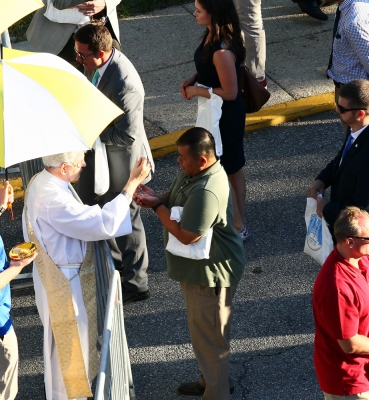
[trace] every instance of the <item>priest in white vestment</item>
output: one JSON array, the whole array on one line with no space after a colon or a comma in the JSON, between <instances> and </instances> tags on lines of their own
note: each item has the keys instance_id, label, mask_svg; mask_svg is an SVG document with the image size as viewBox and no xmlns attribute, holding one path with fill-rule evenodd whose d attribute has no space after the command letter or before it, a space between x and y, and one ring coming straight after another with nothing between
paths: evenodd
<instances>
[{"instance_id":1,"label":"priest in white vestment","mask_svg":"<svg viewBox=\"0 0 369 400\"><path fill-rule=\"evenodd\" d=\"M87 242L107 239L131 233L131 225L129 207L134 192L140 182L146 178L150 170L150 163L142 157L133 169L127 184L122 190L122 194L118 196L101 208L97 205L89 206L79 203L73 196L68 187L69 183L77 180L85 164L84 159L84 151L59 154L42 158L45 168L33 181L30 185L26 201L25 208L28 218L23 212L23 229L25 238L28 239L27 222L30 224L40 244L59 269L69 281L74 309L83 356L83 360L88 374L89 343L88 330L88 321L80 282L79 269L85 257ZM44 328L44 346L45 388L47 400L68 400L52 330L47 297L45 289L41 281L36 258L33 273L36 303Z\"/></svg>"}]
</instances>

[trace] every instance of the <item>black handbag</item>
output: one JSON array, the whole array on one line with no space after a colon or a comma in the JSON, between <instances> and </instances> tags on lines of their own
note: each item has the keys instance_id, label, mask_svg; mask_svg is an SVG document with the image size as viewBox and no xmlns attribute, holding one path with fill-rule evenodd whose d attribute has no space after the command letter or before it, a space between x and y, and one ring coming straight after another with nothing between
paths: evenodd
<instances>
[{"instance_id":1,"label":"black handbag","mask_svg":"<svg viewBox=\"0 0 369 400\"><path fill-rule=\"evenodd\" d=\"M259 111L265 103L269 100L270 96L270 92L261 85L255 77L251 74L246 66L241 66L240 68L239 87L240 85L242 99L245 107L246 113L253 113Z\"/></svg>"}]
</instances>

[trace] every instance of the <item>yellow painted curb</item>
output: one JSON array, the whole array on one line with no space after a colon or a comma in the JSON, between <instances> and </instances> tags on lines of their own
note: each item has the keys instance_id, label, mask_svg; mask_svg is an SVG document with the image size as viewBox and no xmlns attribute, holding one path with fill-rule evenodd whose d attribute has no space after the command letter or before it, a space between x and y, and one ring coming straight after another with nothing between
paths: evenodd
<instances>
[{"instance_id":1,"label":"yellow painted curb","mask_svg":"<svg viewBox=\"0 0 369 400\"><path fill-rule=\"evenodd\" d=\"M245 130L247 132L263 128L280 124L287 121L325 111L335 109L334 93L331 92L297 100L263 108L259 112L247 115ZM177 150L176 141L189 127L188 128L166 134L149 140L151 150L154 158L168 154Z\"/></svg>"},{"instance_id":2,"label":"yellow painted curb","mask_svg":"<svg viewBox=\"0 0 369 400\"><path fill-rule=\"evenodd\" d=\"M268 107L262 108L259 112L247 115L245 130L248 132L263 128L280 124L287 121L325 111L335 109L334 92L309 97ZM178 138L189 128L176 131L150 139L149 142L153 157L156 158L176 151L177 147L175 143ZM15 199L23 197L24 195L23 187L21 177L10 181L14 189Z\"/></svg>"}]
</instances>

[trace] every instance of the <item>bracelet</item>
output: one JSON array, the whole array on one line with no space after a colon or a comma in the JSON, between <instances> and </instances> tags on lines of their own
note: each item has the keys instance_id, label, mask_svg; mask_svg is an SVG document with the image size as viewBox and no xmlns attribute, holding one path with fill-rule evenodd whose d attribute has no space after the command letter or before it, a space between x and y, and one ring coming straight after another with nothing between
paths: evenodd
<instances>
[{"instance_id":1,"label":"bracelet","mask_svg":"<svg viewBox=\"0 0 369 400\"><path fill-rule=\"evenodd\" d=\"M0 209L0 215L1 215L5 212L6 208L5 208L1 206Z\"/></svg>"},{"instance_id":2,"label":"bracelet","mask_svg":"<svg viewBox=\"0 0 369 400\"><path fill-rule=\"evenodd\" d=\"M163 206L163 202L159 201L161 202L157 203L154 207L153 205L152 209L155 213L158 207L159 208L162 204Z\"/></svg>"}]
</instances>

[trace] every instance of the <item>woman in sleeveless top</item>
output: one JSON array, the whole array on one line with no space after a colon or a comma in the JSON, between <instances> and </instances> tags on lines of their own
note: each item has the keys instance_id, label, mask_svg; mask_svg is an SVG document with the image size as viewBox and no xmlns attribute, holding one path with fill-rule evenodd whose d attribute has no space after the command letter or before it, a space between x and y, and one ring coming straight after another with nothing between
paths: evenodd
<instances>
[{"instance_id":1,"label":"woman in sleeveless top","mask_svg":"<svg viewBox=\"0 0 369 400\"><path fill-rule=\"evenodd\" d=\"M195 52L194 59L197 72L181 84L181 93L184 98L189 100L197 96L211 98L208 89L196 86L196 82L205 86L213 88L213 93L223 98L222 113L219 124L223 147L223 155L219 158L228 176L232 189L234 217L234 226L240 233L244 241L248 236L248 231L246 227L244 208L246 196L246 184L242 169L245 163L243 147L243 141L245 125L245 111L241 96L238 80L240 69L240 64L245 60L245 51L237 14L233 0L196 0L194 16L199 24L206 27L201 44Z\"/></svg>"}]
</instances>

